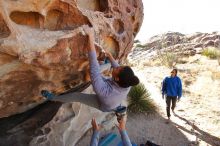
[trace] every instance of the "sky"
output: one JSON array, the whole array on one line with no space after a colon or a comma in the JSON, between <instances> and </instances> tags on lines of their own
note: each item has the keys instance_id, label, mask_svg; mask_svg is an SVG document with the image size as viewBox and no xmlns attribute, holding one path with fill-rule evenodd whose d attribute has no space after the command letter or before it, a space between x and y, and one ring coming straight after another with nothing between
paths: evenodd
<instances>
[{"instance_id":1,"label":"sky","mask_svg":"<svg viewBox=\"0 0 220 146\"><path fill-rule=\"evenodd\" d=\"M139 40L143 43L147 41L151 37L158 34L164 33L170 31L176 31L181 33L188 34L196 32L207 32L220 31L220 0L142 0L144 7L144 19L140 30L135 39Z\"/></svg>"}]
</instances>

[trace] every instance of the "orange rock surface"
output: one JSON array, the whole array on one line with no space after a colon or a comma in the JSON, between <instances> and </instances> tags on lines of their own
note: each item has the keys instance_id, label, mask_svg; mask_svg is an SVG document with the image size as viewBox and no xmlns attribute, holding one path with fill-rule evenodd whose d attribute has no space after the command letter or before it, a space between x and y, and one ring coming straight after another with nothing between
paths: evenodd
<instances>
[{"instance_id":1,"label":"orange rock surface","mask_svg":"<svg viewBox=\"0 0 220 146\"><path fill-rule=\"evenodd\" d=\"M97 53L99 55L102 49L110 51L117 59L124 60L132 47L134 38L141 26L143 18L143 6L141 0L51 0L23 0L9 1L1 0L0 3L0 117L4 117L25 111L44 101L40 94L41 89L46 89L58 92L65 91L67 86L73 88L78 86L88 81L88 63L87 46L88 38L82 33L82 25L88 25L93 28L95 32Z\"/></svg>"}]
</instances>

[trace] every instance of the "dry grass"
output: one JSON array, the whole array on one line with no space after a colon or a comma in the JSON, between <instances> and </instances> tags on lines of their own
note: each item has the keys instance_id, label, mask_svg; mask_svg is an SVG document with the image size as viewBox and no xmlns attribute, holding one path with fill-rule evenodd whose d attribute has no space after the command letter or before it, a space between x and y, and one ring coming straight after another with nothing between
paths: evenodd
<instances>
[{"instance_id":1,"label":"dry grass","mask_svg":"<svg viewBox=\"0 0 220 146\"><path fill-rule=\"evenodd\" d=\"M203 55L211 59L220 59L220 51L216 48L210 47L205 49L204 49L202 53L202 55Z\"/></svg>"},{"instance_id":2,"label":"dry grass","mask_svg":"<svg viewBox=\"0 0 220 146\"><path fill-rule=\"evenodd\" d=\"M178 56L175 54L171 52L167 52L159 54L159 57L161 64L167 67L171 68L175 67L175 66L178 62Z\"/></svg>"}]
</instances>

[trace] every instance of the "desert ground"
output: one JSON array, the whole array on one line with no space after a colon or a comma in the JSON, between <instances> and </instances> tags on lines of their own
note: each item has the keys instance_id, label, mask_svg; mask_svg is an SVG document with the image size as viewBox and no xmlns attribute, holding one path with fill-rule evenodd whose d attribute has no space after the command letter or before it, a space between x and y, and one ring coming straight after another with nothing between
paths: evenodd
<instances>
[{"instance_id":1,"label":"desert ground","mask_svg":"<svg viewBox=\"0 0 220 146\"><path fill-rule=\"evenodd\" d=\"M132 62L135 71L141 81L149 91L151 93L151 97L154 101L158 108L158 112L154 114L140 114L128 113L127 127L127 131L131 140L132 141L138 144L145 143L148 139L160 145L167 146L220 146L220 112L219 108L220 102L220 74L219 76L220 67L217 60L211 60L204 56L200 55L194 55L196 56L188 57L186 62L177 64L179 71L178 76L182 79L183 87L183 95L175 110L176 115L171 115L171 121L168 125L166 122L166 106L165 102L162 98L160 89L163 78L170 75L171 69L161 65L156 62L151 62L146 59L137 60ZM91 137L92 131L90 130L80 141L77 146L83 146L88 145ZM117 132L117 128L113 127L110 131L103 128L101 136L111 131Z\"/></svg>"}]
</instances>

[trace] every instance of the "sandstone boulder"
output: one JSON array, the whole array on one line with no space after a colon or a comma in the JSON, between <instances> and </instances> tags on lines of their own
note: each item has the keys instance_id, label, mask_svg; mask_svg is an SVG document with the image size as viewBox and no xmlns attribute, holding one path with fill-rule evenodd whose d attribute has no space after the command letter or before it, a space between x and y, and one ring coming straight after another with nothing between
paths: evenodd
<instances>
[{"instance_id":1,"label":"sandstone boulder","mask_svg":"<svg viewBox=\"0 0 220 146\"><path fill-rule=\"evenodd\" d=\"M182 57L187 56L193 56L197 54L201 54L205 48L214 47L217 49L220 49L220 32L204 33L197 32L197 33L186 35L182 34L178 32L168 32L166 33L154 36L149 39L147 43L142 45L140 44L134 47L133 51L129 56L129 60L133 60L131 61L138 64L142 61L142 59L139 54L141 53L144 57L150 58L152 60L158 58L162 54L170 53L175 55L173 56L177 56L177 55Z\"/></svg>"},{"instance_id":2,"label":"sandstone boulder","mask_svg":"<svg viewBox=\"0 0 220 146\"><path fill-rule=\"evenodd\" d=\"M88 38L84 34L82 29L83 25L87 25L93 28L96 35L95 37L97 53L99 55L102 49L110 51L114 56L120 60L124 59L132 48L134 38L141 26L143 18L143 6L141 0L126 0L128 1L115 0L26 0L6 1L0 0L0 117L6 117L26 110L35 106L44 101L40 95L40 91L43 89L51 90L57 93L65 91L68 88L76 88L82 84L89 81L88 72L87 42Z\"/></svg>"}]
</instances>

